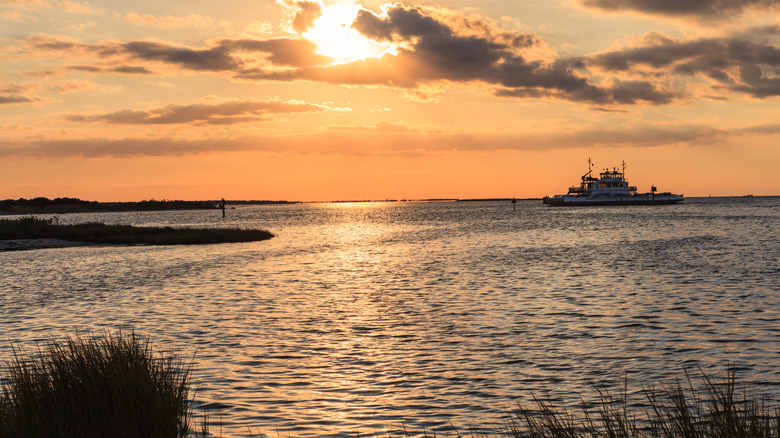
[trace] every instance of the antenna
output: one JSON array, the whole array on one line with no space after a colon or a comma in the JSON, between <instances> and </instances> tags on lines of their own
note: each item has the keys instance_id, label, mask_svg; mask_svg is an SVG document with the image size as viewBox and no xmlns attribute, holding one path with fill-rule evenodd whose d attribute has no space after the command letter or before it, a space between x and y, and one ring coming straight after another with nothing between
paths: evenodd
<instances>
[{"instance_id":1,"label":"antenna","mask_svg":"<svg viewBox=\"0 0 780 438\"><path fill-rule=\"evenodd\" d=\"M593 162L592 162L590 157L588 158L589 172L592 168Z\"/></svg>"},{"instance_id":2,"label":"antenna","mask_svg":"<svg viewBox=\"0 0 780 438\"><path fill-rule=\"evenodd\" d=\"M625 174L626 164L624 159L622 162L622 172L625 179Z\"/></svg>"}]
</instances>

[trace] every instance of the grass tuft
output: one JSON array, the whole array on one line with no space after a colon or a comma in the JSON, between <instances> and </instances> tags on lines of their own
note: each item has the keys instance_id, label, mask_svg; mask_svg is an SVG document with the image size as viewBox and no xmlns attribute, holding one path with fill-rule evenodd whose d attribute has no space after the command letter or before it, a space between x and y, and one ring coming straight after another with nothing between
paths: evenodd
<instances>
[{"instance_id":1,"label":"grass tuft","mask_svg":"<svg viewBox=\"0 0 780 438\"><path fill-rule=\"evenodd\" d=\"M106 335L93 339L69 338L63 342L50 341L32 358L22 358L16 349L4 376L0 398L0 437L124 437L171 438L189 436L192 416L188 401L190 367L172 358L154 354L148 341L140 338L134 334Z\"/></svg>"},{"instance_id":2,"label":"grass tuft","mask_svg":"<svg viewBox=\"0 0 780 438\"><path fill-rule=\"evenodd\" d=\"M522 407L513 413L500 435L506 438L780 438L780 409L775 402L771 407L766 400L749 397L746 390L738 393L734 370L729 370L721 381L715 382L703 372L696 382L686 371L686 380L665 389L644 391L649 403L643 413L630 410L624 386L622 397L615 397L606 388L598 387L599 399L594 413L583 401L581 415L575 415L562 406L534 397L535 408Z\"/></svg>"}]
</instances>

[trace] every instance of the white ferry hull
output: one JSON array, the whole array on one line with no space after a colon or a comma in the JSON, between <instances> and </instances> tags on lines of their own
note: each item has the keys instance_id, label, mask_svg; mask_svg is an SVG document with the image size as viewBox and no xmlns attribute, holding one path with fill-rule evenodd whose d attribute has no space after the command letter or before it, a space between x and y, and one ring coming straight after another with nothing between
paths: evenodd
<instances>
[{"instance_id":1,"label":"white ferry hull","mask_svg":"<svg viewBox=\"0 0 780 438\"><path fill-rule=\"evenodd\" d=\"M648 195L636 195L632 196L600 197L566 196L543 197L543 203L552 206L615 206L638 205L660 205L675 204L684 200L683 195L673 195L669 196L659 195L654 196Z\"/></svg>"}]
</instances>

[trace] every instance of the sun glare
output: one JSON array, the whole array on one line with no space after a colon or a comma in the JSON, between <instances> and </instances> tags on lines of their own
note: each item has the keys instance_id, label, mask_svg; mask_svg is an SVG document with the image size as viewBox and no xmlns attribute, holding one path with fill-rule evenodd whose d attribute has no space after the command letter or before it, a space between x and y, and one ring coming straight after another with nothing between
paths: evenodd
<instances>
[{"instance_id":1,"label":"sun glare","mask_svg":"<svg viewBox=\"0 0 780 438\"><path fill-rule=\"evenodd\" d=\"M395 53L396 45L386 42L379 42L366 38L351 26L361 7L360 5L331 4L322 6L322 16L314 22L312 28L302 35L317 45L319 54L333 58L336 63L345 63L372 57L380 57L386 53Z\"/></svg>"}]
</instances>

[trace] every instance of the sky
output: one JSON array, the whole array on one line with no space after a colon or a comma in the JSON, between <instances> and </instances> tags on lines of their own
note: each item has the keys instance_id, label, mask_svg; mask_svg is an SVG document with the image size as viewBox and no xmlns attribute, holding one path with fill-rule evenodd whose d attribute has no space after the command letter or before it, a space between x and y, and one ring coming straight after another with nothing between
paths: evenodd
<instances>
[{"instance_id":1,"label":"sky","mask_svg":"<svg viewBox=\"0 0 780 438\"><path fill-rule=\"evenodd\" d=\"M589 158L597 170L625 166L627 179L642 192L657 189L692 196L780 195L780 0L409 0L405 2L326 0L192 0L185 2L94 0L0 0L0 198L69 197L101 201L238 199L308 201L454 198L535 197L564 193L587 171Z\"/></svg>"}]
</instances>

